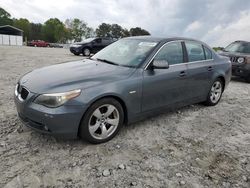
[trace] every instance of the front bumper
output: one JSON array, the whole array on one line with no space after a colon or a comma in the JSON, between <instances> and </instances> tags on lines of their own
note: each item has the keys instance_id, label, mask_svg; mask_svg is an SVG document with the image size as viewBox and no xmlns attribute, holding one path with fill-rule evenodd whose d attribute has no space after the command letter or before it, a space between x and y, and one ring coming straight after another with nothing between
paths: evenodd
<instances>
[{"instance_id":1,"label":"front bumper","mask_svg":"<svg viewBox=\"0 0 250 188\"><path fill-rule=\"evenodd\" d=\"M81 49L78 47L70 47L70 52L74 54L80 54L81 53Z\"/></svg>"},{"instance_id":2,"label":"front bumper","mask_svg":"<svg viewBox=\"0 0 250 188\"><path fill-rule=\"evenodd\" d=\"M232 63L232 75L237 76L246 77L250 75L250 65L248 64L238 64L234 63L233 65Z\"/></svg>"},{"instance_id":3,"label":"front bumper","mask_svg":"<svg viewBox=\"0 0 250 188\"><path fill-rule=\"evenodd\" d=\"M37 131L42 133L51 134L58 137L69 138L77 138L79 125L80 125L81 119L86 109L82 106L78 105L70 106L64 105L57 108L48 108L44 106L37 104L33 103L35 96L34 94L30 93L26 100L20 101L15 95L15 103L18 115L22 122L27 126Z\"/></svg>"}]
</instances>

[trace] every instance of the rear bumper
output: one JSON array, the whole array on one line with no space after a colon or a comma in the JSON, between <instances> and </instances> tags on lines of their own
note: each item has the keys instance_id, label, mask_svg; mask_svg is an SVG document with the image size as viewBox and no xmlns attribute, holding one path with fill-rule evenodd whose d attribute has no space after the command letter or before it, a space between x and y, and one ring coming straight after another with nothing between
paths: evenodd
<instances>
[{"instance_id":1,"label":"rear bumper","mask_svg":"<svg viewBox=\"0 0 250 188\"><path fill-rule=\"evenodd\" d=\"M81 120L82 116L86 109L84 107L76 105L74 106L63 106L56 108L48 108L41 105L36 104L32 102L28 101L21 102L16 96L15 99L15 104L17 109L18 115L21 120L26 126L31 128L39 132L53 135L53 136L65 138L77 138L78 134L78 130Z\"/></svg>"}]
</instances>

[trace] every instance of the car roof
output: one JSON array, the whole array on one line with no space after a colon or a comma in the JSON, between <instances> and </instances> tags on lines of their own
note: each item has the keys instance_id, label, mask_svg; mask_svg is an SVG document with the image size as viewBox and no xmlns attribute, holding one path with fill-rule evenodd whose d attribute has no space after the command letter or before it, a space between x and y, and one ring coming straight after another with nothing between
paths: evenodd
<instances>
[{"instance_id":1,"label":"car roof","mask_svg":"<svg viewBox=\"0 0 250 188\"><path fill-rule=\"evenodd\" d=\"M243 41L239 40L237 41L232 42L235 43L250 43L250 42L246 41Z\"/></svg>"},{"instance_id":2,"label":"car roof","mask_svg":"<svg viewBox=\"0 0 250 188\"><path fill-rule=\"evenodd\" d=\"M193 41L202 42L191 38L179 37L162 37L146 36L134 36L132 37L126 37L129 39L142 40L156 42L166 42L170 41L183 40L189 40Z\"/></svg>"}]
</instances>

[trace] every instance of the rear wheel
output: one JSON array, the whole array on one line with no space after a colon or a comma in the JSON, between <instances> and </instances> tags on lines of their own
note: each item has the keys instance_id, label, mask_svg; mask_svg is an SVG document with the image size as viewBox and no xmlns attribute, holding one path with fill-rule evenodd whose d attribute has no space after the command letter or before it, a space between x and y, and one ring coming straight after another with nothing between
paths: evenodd
<instances>
[{"instance_id":1,"label":"rear wheel","mask_svg":"<svg viewBox=\"0 0 250 188\"><path fill-rule=\"evenodd\" d=\"M83 55L86 56L90 56L90 49L88 48L84 48L83 51Z\"/></svg>"},{"instance_id":2,"label":"rear wheel","mask_svg":"<svg viewBox=\"0 0 250 188\"><path fill-rule=\"evenodd\" d=\"M81 54L77 53L74 53L74 55L79 56Z\"/></svg>"},{"instance_id":3,"label":"rear wheel","mask_svg":"<svg viewBox=\"0 0 250 188\"><path fill-rule=\"evenodd\" d=\"M216 79L212 85L206 100L205 103L208 106L213 106L217 104L220 100L223 92L223 86L224 88L222 80L218 78L219 79Z\"/></svg>"},{"instance_id":4,"label":"rear wheel","mask_svg":"<svg viewBox=\"0 0 250 188\"><path fill-rule=\"evenodd\" d=\"M122 107L120 103L114 99L112 98L105 98L96 102L92 105L90 107L85 114L83 118L80 126L79 133L80 137L88 142L96 144L106 142L113 138L119 131L123 123L124 117L124 112Z\"/></svg>"}]
</instances>

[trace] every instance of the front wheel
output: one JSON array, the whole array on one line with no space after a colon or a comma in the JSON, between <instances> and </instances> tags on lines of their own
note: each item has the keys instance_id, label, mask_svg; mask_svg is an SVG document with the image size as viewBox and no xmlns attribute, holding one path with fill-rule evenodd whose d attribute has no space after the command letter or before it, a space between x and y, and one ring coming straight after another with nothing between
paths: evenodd
<instances>
[{"instance_id":1,"label":"front wheel","mask_svg":"<svg viewBox=\"0 0 250 188\"><path fill-rule=\"evenodd\" d=\"M90 56L90 52L91 53L89 48L84 48L83 51L83 55L86 56Z\"/></svg>"},{"instance_id":2,"label":"front wheel","mask_svg":"<svg viewBox=\"0 0 250 188\"><path fill-rule=\"evenodd\" d=\"M212 85L208 95L207 98L206 102L205 100L205 105L209 106L213 106L217 104L220 100L223 92L223 83L221 79L216 79Z\"/></svg>"},{"instance_id":3,"label":"front wheel","mask_svg":"<svg viewBox=\"0 0 250 188\"><path fill-rule=\"evenodd\" d=\"M92 105L90 107L85 114L83 118L80 126L79 133L80 137L89 142L92 143L96 144L106 142L110 140L117 134L121 127L123 123L124 119L124 112L122 107L120 103L116 100L112 98L105 98L96 102Z\"/></svg>"}]
</instances>

